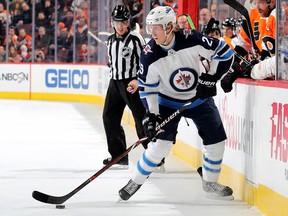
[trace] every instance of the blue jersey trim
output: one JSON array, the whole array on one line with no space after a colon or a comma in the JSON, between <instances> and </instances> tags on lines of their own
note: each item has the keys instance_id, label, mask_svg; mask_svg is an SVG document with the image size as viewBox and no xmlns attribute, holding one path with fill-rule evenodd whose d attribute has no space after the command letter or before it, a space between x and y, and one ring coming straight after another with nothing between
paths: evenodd
<instances>
[{"instance_id":1,"label":"blue jersey trim","mask_svg":"<svg viewBox=\"0 0 288 216\"><path fill-rule=\"evenodd\" d=\"M158 87L159 86L159 82L151 84L145 84L140 80L138 80L138 84L139 86L148 87Z\"/></svg>"}]
</instances>

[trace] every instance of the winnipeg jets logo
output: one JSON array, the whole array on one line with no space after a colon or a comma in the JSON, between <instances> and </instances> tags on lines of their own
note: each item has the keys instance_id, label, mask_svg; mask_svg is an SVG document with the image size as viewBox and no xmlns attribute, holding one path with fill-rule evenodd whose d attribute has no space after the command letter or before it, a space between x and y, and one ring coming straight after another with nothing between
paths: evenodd
<instances>
[{"instance_id":1,"label":"winnipeg jets logo","mask_svg":"<svg viewBox=\"0 0 288 216\"><path fill-rule=\"evenodd\" d=\"M146 45L143 50L145 55L149 54L147 53L152 53L153 51L151 49L150 45Z\"/></svg>"},{"instance_id":2,"label":"winnipeg jets logo","mask_svg":"<svg viewBox=\"0 0 288 216\"><path fill-rule=\"evenodd\" d=\"M170 83L173 89L174 89L177 91L189 91L195 88L197 84L197 77L198 77L197 73L194 69L190 68L180 68L173 72L170 78Z\"/></svg>"},{"instance_id":3,"label":"winnipeg jets logo","mask_svg":"<svg viewBox=\"0 0 288 216\"><path fill-rule=\"evenodd\" d=\"M122 57L125 58L127 58L131 56L131 49L128 47L123 47L122 50L121 54L122 52Z\"/></svg>"}]
</instances>

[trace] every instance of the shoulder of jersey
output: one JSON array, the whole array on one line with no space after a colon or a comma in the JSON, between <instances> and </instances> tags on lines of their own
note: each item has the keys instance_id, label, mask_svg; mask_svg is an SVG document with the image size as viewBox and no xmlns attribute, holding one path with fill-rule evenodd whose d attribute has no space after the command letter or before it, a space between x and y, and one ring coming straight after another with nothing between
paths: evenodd
<instances>
[{"instance_id":1,"label":"shoulder of jersey","mask_svg":"<svg viewBox=\"0 0 288 216\"><path fill-rule=\"evenodd\" d=\"M150 40L143 48L143 54L146 56L148 56L152 54L153 56L155 53L155 49L156 51L155 46L156 44L154 40Z\"/></svg>"}]
</instances>

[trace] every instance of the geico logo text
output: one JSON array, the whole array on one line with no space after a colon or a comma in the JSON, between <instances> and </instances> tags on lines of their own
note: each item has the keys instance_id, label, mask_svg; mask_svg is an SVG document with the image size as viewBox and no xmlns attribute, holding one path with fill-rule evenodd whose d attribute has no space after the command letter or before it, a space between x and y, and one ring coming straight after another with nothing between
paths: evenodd
<instances>
[{"instance_id":1,"label":"geico logo text","mask_svg":"<svg viewBox=\"0 0 288 216\"><path fill-rule=\"evenodd\" d=\"M74 69L76 70L61 69L55 70L57 69L47 69L45 75L45 82L47 87L52 88L63 88L84 89L88 89L89 87L89 74L87 70L80 70Z\"/></svg>"}]
</instances>

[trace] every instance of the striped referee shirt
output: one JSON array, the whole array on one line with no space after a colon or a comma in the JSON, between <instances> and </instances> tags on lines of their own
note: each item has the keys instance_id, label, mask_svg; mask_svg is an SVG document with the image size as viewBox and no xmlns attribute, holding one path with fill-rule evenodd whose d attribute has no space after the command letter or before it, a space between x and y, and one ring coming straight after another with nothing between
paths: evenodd
<instances>
[{"instance_id":1,"label":"striped referee shirt","mask_svg":"<svg viewBox=\"0 0 288 216\"><path fill-rule=\"evenodd\" d=\"M138 33L134 31L130 31L121 37L116 37L116 33L112 34L108 39L108 62L110 69L110 75L112 79L116 80L120 80L132 78L137 78L137 72L140 67L140 54L145 44L143 37Z\"/></svg>"}]
</instances>

